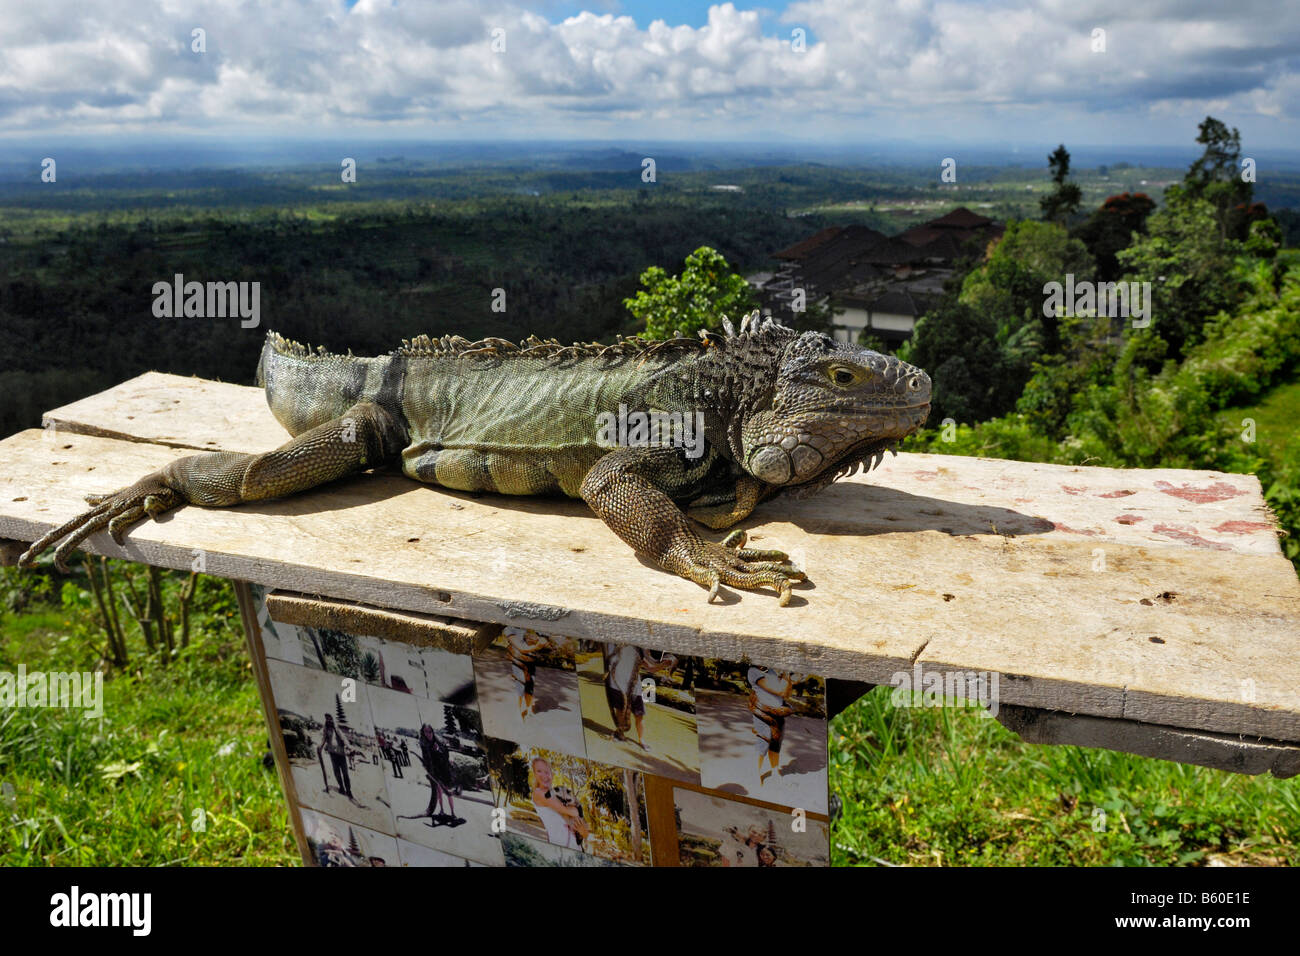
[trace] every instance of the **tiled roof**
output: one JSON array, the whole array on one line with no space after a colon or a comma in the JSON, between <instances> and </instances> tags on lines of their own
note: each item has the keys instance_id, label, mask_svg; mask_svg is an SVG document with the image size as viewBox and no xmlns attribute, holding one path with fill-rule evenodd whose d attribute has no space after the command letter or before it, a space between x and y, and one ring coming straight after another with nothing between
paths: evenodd
<instances>
[{"instance_id":1,"label":"tiled roof","mask_svg":"<svg viewBox=\"0 0 1300 956\"><path fill-rule=\"evenodd\" d=\"M941 228L975 229L993 224L992 218L977 214L965 207L959 207L940 217L930 221L929 225Z\"/></svg>"},{"instance_id":2,"label":"tiled roof","mask_svg":"<svg viewBox=\"0 0 1300 956\"><path fill-rule=\"evenodd\" d=\"M773 255L773 258L786 260L801 261L814 251L833 239L844 231L844 227L828 227L801 241Z\"/></svg>"}]
</instances>

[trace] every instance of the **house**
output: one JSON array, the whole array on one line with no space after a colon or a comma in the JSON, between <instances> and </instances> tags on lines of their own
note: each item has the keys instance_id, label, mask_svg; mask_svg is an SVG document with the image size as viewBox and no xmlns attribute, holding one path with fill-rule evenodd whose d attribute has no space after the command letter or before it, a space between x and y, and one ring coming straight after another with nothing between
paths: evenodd
<instances>
[{"instance_id":1,"label":"house","mask_svg":"<svg viewBox=\"0 0 1300 956\"><path fill-rule=\"evenodd\" d=\"M751 278L766 312L789 323L798 312L816 304L828 304L833 312L833 332L843 342L857 342L867 335L894 347L910 337L917 321L942 293L945 281L953 275L958 260L983 253L983 247L1004 231L996 221L961 207L938 218L913 227L894 237L864 226L829 227L773 255L775 270Z\"/></svg>"}]
</instances>

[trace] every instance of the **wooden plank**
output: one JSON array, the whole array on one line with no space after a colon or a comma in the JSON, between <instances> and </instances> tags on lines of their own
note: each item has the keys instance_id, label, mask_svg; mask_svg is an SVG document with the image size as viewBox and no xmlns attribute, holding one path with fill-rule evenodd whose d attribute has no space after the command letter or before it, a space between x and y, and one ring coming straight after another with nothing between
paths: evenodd
<instances>
[{"instance_id":1,"label":"wooden plank","mask_svg":"<svg viewBox=\"0 0 1300 956\"><path fill-rule=\"evenodd\" d=\"M791 608L779 608L771 593L730 594L710 606L700 588L639 561L581 502L454 494L389 475L362 475L310 494L231 509L185 508L132 529L121 549L101 533L89 541L94 552L184 569L202 552L209 573L384 607L507 624L733 660L745 658L842 679L886 683L919 659L932 666L1001 673L1005 703L1294 741L1300 737L1300 583L1283 557L1234 546L1219 551L1176 540L1140 543L1123 527L1103 544L1108 571L1094 571L1096 538L1059 530L1051 505L1082 496L1042 493L1032 514L1010 508L1007 496L1034 486L1044 467L997 461L1003 479L1022 473L1025 480L1010 494L982 481L971 503L875 486L859 476L809 500L768 502L749 524L755 544L786 548L808 567L816 586L798 591ZM28 541L83 509L82 494L121 487L186 452L154 445L75 435L53 450L34 429L0 442L0 536ZM988 464L974 459L900 456L893 469L963 473ZM1249 487L1253 477L1165 473L1172 488L1191 482ZM1150 505L1182 510L1193 503L1158 491ZM1238 515L1250 515L1255 498L1237 494ZM1135 473L1155 489L1159 471ZM1252 700L1241 699L1245 679L1253 680ZM1114 499L1095 498L1099 510Z\"/></svg>"},{"instance_id":2,"label":"wooden plank","mask_svg":"<svg viewBox=\"0 0 1300 956\"><path fill-rule=\"evenodd\" d=\"M937 530L947 534L1063 535L1095 547L1126 544L1271 555L1280 553L1277 530L1255 476L1177 469L1120 469L1013 462L996 459L904 454L889 460L867 480L857 479L873 489L868 500L839 486L799 507L808 529L821 534L874 534ZM55 429L193 449L259 452L280 446L289 436L271 415L261 389L151 372L98 394L51 411L43 416ZM58 449L58 431L46 436L53 451Z\"/></svg>"},{"instance_id":3,"label":"wooden plank","mask_svg":"<svg viewBox=\"0 0 1300 956\"><path fill-rule=\"evenodd\" d=\"M1036 744L1069 745L1107 749L1249 775L1271 772L1277 778L1288 778L1300 773L1300 746L1274 741L1203 732L1139 722L1065 714L1003 704L996 719L1027 742Z\"/></svg>"},{"instance_id":4,"label":"wooden plank","mask_svg":"<svg viewBox=\"0 0 1300 956\"><path fill-rule=\"evenodd\" d=\"M277 591L267 594L267 610L274 621L314 628L328 628L354 634L386 638L414 645L436 647L460 654L474 654L491 642L501 630L498 625L370 606L348 601Z\"/></svg>"},{"instance_id":5,"label":"wooden plank","mask_svg":"<svg viewBox=\"0 0 1300 956\"><path fill-rule=\"evenodd\" d=\"M258 452L274 448L288 440L289 434L271 416L261 389L189 377L149 372L97 394L44 413L42 427L51 433L46 438L54 445L62 433L89 434L190 449Z\"/></svg>"},{"instance_id":6,"label":"wooden plank","mask_svg":"<svg viewBox=\"0 0 1300 956\"><path fill-rule=\"evenodd\" d=\"M0 539L0 566L11 566L16 565L18 558L27 549L27 543L6 539Z\"/></svg>"},{"instance_id":7,"label":"wooden plank","mask_svg":"<svg viewBox=\"0 0 1300 956\"><path fill-rule=\"evenodd\" d=\"M265 648L262 642L255 601L248 584L242 581L233 581L241 619L258 689L269 740L285 800L294 838L304 865L317 866L316 860L310 849L287 753L269 674L267 670Z\"/></svg>"}]
</instances>

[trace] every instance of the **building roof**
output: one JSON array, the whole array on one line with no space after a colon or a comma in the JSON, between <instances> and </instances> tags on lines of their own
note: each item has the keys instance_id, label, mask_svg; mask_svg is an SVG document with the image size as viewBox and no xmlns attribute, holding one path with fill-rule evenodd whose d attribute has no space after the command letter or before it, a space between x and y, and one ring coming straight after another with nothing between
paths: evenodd
<instances>
[{"instance_id":1,"label":"building roof","mask_svg":"<svg viewBox=\"0 0 1300 956\"><path fill-rule=\"evenodd\" d=\"M773 255L777 259L796 261L801 261L814 251L840 234L845 228L836 226L826 228L803 240Z\"/></svg>"},{"instance_id":2,"label":"building roof","mask_svg":"<svg viewBox=\"0 0 1300 956\"><path fill-rule=\"evenodd\" d=\"M939 228L977 229L993 224L994 220L974 212L965 207L959 207L940 217L930 221L928 225Z\"/></svg>"}]
</instances>

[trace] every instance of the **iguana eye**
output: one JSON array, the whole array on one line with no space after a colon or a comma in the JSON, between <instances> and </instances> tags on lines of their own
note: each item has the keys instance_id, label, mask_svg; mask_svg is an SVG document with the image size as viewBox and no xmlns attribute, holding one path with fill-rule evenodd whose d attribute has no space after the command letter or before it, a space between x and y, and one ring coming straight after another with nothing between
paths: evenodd
<instances>
[{"instance_id":1,"label":"iguana eye","mask_svg":"<svg viewBox=\"0 0 1300 956\"><path fill-rule=\"evenodd\" d=\"M831 370L831 377L835 384L842 386L847 386L853 384L856 379L856 375L850 370L846 368L840 367Z\"/></svg>"}]
</instances>

